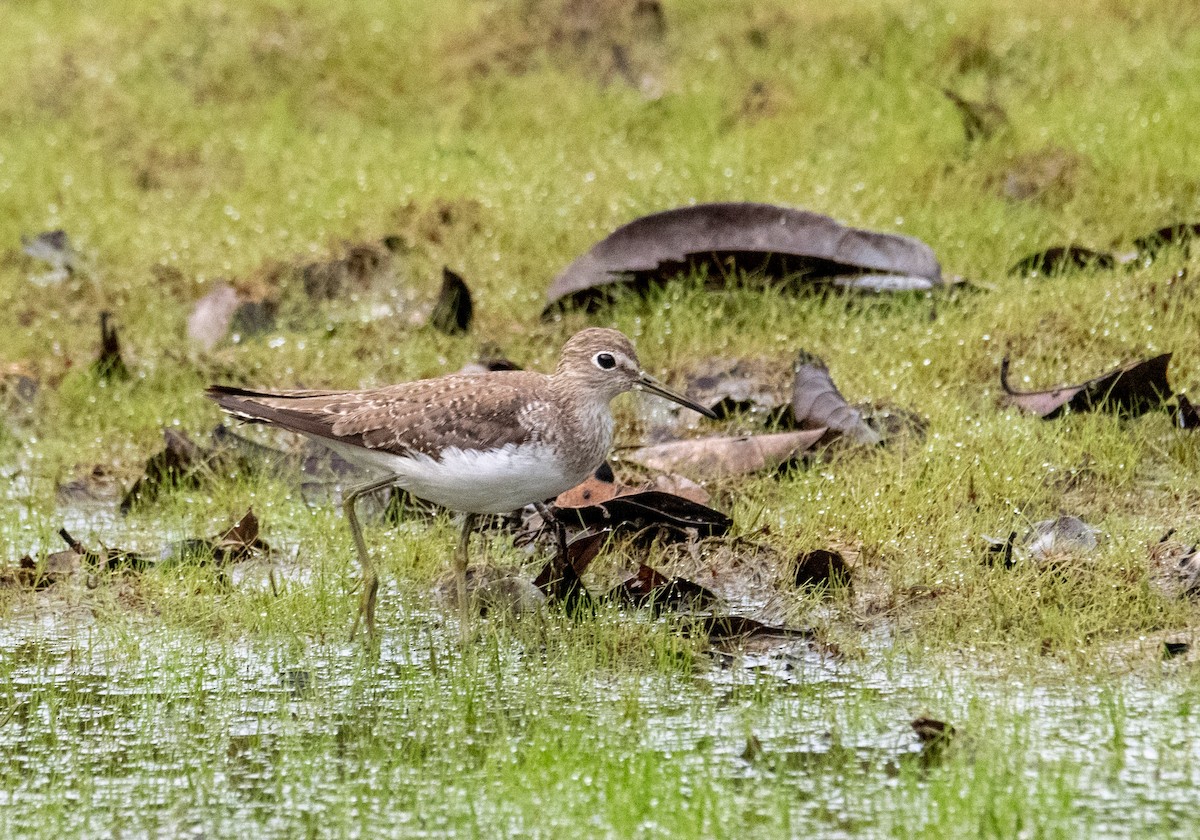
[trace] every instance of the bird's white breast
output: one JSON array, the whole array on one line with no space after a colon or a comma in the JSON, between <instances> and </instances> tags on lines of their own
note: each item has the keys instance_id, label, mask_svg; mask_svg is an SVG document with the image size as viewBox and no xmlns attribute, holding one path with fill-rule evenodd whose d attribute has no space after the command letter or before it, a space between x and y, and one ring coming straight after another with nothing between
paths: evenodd
<instances>
[{"instance_id":1,"label":"bird's white breast","mask_svg":"<svg viewBox=\"0 0 1200 840\"><path fill-rule=\"evenodd\" d=\"M481 450L445 449L438 461L426 455L400 456L323 439L322 441L350 461L386 470L396 477L396 484L418 497L457 511L485 514L510 512L534 502L549 499L576 485L589 475L591 470L574 469L549 446L543 443L509 444L497 449Z\"/></svg>"}]
</instances>

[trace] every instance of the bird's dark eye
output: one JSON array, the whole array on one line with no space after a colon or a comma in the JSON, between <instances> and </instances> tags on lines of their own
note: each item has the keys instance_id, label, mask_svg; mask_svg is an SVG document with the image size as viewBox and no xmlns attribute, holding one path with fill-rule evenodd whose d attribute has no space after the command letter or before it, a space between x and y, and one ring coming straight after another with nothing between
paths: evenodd
<instances>
[{"instance_id":1,"label":"bird's dark eye","mask_svg":"<svg viewBox=\"0 0 1200 840\"><path fill-rule=\"evenodd\" d=\"M613 355L605 352L601 352L596 355L594 360L597 366L605 370L612 370L616 365L616 361Z\"/></svg>"}]
</instances>

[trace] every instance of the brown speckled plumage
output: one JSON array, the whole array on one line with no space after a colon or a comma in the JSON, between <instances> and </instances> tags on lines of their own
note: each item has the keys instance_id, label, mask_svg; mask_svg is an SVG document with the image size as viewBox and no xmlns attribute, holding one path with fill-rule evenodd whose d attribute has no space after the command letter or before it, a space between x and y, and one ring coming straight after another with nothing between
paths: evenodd
<instances>
[{"instance_id":1,"label":"brown speckled plumage","mask_svg":"<svg viewBox=\"0 0 1200 840\"><path fill-rule=\"evenodd\" d=\"M365 390L265 392L213 385L207 394L228 412L246 421L267 423L319 438L348 457L389 470L390 476L352 490L345 499L346 510L367 578L375 581L352 507L359 493L394 483L421 497L469 514L501 512L548 499L580 482L603 462L611 445L613 425L609 403L618 394L635 389L652 391L706 414L712 414L667 390L642 371L631 341L616 330L593 328L580 331L565 344L554 374L518 371L459 374ZM373 594L364 597L363 611L373 626ZM460 546L465 570L465 540Z\"/></svg>"}]
</instances>

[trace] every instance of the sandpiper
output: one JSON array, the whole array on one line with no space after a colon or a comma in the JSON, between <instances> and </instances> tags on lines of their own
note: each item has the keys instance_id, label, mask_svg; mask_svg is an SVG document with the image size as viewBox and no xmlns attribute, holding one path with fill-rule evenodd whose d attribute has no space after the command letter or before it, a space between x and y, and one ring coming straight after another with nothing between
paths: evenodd
<instances>
[{"instance_id":1,"label":"sandpiper","mask_svg":"<svg viewBox=\"0 0 1200 840\"><path fill-rule=\"evenodd\" d=\"M472 526L477 515L504 513L547 500L580 483L598 468L607 456L614 435L610 400L627 391L643 389L715 419L711 411L670 390L642 370L632 342L617 330L589 327L566 341L554 374L520 371L456 374L373 389L346 391L308 390L268 392L216 385L206 393L226 411L244 421L265 423L313 437L353 463L386 472L381 477L353 487L345 494L343 505L362 568L363 588L352 637L361 619L373 636L378 576L367 549L355 511L356 500L364 494L395 484L417 497L465 514L455 557L456 584L465 627L467 548Z\"/></svg>"}]
</instances>

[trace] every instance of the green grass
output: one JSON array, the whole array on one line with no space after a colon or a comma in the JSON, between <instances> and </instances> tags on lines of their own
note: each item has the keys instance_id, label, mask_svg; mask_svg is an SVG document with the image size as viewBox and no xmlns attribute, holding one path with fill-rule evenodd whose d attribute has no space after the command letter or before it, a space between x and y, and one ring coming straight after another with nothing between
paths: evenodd
<instances>
[{"instance_id":1,"label":"green grass","mask_svg":"<svg viewBox=\"0 0 1200 840\"><path fill-rule=\"evenodd\" d=\"M1200 611L1154 587L1147 549L1172 527L1185 543L1200 539L1199 445L1164 413L1131 420L1097 413L1044 422L998 406L1000 358L1011 355L1013 383L1030 389L1083 380L1127 360L1172 350L1171 383L1185 391L1200 381L1195 257L1177 249L1150 266L1048 279L1008 277L1013 261L1053 243L1124 249L1136 235L1200 215L1196 12L1163 2L847 4L667 1L661 40L614 0L572 18L558 2L114 3L71 6L43 0L6 6L0 48L0 466L0 562L60 547L56 532L155 554L176 538L216 533L252 505L281 558L227 589L211 570L178 564L136 576L94 576L40 593L0 590L0 738L12 759L0 772L0 833L16 836L184 835L875 836L1117 836L1195 832L1194 665L1160 660L1162 639L1194 637ZM857 588L826 599L781 587L770 605L776 617L816 627L829 656L745 652L730 666L646 616L606 611L578 625L554 615L492 625L467 646L429 590L448 566L455 530L449 519L367 529L385 571L378 656L343 642L356 599L351 542L333 505L306 506L295 484L246 475L179 490L129 516L56 504L56 487L99 466L128 487L168 426L202 437L218 418L201 390L215 380L285 387L374 385L453 371L492 344L521 364L546 370L572 331L596 322L631 334L649 370L671 381L707 355L761 357L786 368L800 348L822 356L845 395L917 413L928 427L872 452L846 452L780 476L714 483L714 503L734 516L736 534L767 543L782 556L831 544L855 549ZM640 214L707 199L771 201L823 212L851 224L915 235L933 245L945 269L985 288L940 299L801 297L737 286L716 294L689 279L597 314L538 320L550 278L605 233ZM1062 512L1077 514L1106 533L1087 563L1007 570L982 564L980 534L1003 535ZM187 345L183 327L194 303L220 280L282 301L276 331L205 353ZM331 303L308 302L286 266L338 256L346 244L399 235L394 284ZM419 326L446 264L468 278L478 315L472 335L453 339ZM42 267L20 254L20 236L63 226L84 255L87 268L59 286L30 283ZM133 379L106 385L91 372L100 309L114 311ZM943 87L1003 105L1010 125L989 139L969 142ZM939 761L922 762L908 721L921 714L950 720L962 734ZM476 541L478 556L532 575L538 563L502 537ZM642 415L631 399L617 403L620 440L636 442ZM17 373L41 382L32 412L10 397ZM607 34L629 41L627 74L615 68ZM1033 181L1032 198L1005 197L1010 176ZM764 752L742 757L753 735Z\"/></svg>"}]
</instances>

